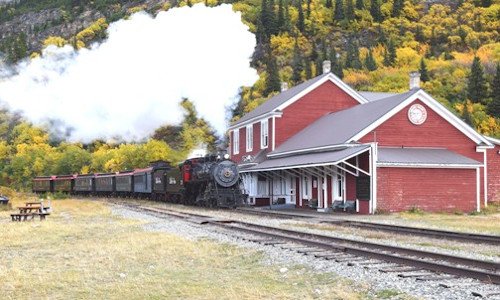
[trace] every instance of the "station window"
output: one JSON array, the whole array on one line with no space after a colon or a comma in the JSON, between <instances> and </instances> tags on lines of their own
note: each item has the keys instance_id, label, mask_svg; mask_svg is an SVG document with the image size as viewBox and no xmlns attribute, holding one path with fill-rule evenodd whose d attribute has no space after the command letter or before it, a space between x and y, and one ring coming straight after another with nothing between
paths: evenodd
<instances>
[{"instance_id":1,"label":"station window","mask_svg":"<svg viewBox=\"0 0 500 300\"><path fill-rule=\"evenodd\" d=\"M233 132L233 154L238 154L239 152L239 129L235 129Z\"/></svg>"},{"instance_id":2,"label":"station window","mask_svg":"<svg viewBox=\"0 0 500 300\"><path fill-rule=\"evenodd\" d=\"M252 151L253 147L253 125L248 125L246 128L246 151L248 152Z\"/></svg>"},{"instance_id":3,"label":"station window","mask_svg":"<svg viewBox=\"0 0 500 300\"><path fill-rule=\"evenodd\" d=\"M268 147L268 134L269 136L268 127L268 120L264 120L262 121L261 122L261 148L263 149Z\"/></svg>"}]
</instances>

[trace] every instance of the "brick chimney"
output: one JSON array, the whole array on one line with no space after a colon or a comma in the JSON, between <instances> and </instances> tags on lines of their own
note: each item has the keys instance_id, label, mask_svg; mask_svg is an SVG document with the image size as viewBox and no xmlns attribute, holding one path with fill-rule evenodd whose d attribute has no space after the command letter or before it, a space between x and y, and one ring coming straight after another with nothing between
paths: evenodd
<instances>
[{"instance_id":1,"label":"brick chimney","mask_svg":"<svg viewBox=\"0 0 500 300\"><path fill-rule=\"evenodd\" d=\"M416 71L412 71L414 72L410 72L410 77L409 86L410 90L417 89L421 88L420 87L420 72Z\"/></svg>"},{"instance_id":2,"label":"brick chimney","mask_svg":"<svg viewBox=\"0 0 500 300\"><path fill-rule=\"evenodd\" d=\"M281 92L285 92L284 91L288 90L288 83L286 82L282 82L281 85Z\"/></svg>"},{"instance_id":3,"label":"brick chimney","mask_svg":"<svg viewBox=\"0 0 500 300\"><path fill-rule=\"evenodd\" d=\"M331 71L331 62L329 60L325 60L324 62L323 60L323 74L328 73Z\"/></svg>"}]
</instances>

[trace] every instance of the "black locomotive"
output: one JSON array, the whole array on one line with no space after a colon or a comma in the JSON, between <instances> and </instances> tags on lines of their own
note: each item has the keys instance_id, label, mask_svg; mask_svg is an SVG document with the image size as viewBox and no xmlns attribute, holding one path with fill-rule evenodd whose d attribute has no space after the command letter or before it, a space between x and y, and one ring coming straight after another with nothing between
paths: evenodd
<instances>
[{"instance_id":1,"label":"black locomotive","mask_svg":"<svg viewBox=\"0 0 500 300\"><path fill-rule=\"evenodd\" d=\"M204 157L188 159L174 168L167 162L161 161L151 162L147 168L138 168L132 171L124 171L113 173L103 173L74 175L42 176L33 179L32 190L36 193L61 192L79 195L91 195L109 197L113 196L121 197L144 198L168 202L210 207L239 207L246 201L247 195L242 192L237 164L225 157L219 155L211 154Z\"/></svg>"},{"instance_id":2,"label":"black locomotive","mask_svg":"<svg viewBox=\"0 0 500 300\"><path fill-rule=\"evenodd\" d=\"M186 204L213 207L235 207L239 206L245 197L240 188L240 179L237 165L233 162L227 159L223 160L217 155L208 155L202 158L189 160L183 163L185 178L184 176L185 196Z\"/></svg>"}]
</instances>

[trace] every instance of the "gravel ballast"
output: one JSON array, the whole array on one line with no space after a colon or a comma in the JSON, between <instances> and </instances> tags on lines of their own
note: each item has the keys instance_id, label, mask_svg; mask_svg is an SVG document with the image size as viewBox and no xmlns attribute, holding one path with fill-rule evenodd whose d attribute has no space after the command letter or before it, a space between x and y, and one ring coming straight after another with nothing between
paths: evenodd
<instances>
[{"instance_id":1,"label":"gravel ballast","mask_svg":"<svg viewBox=\"0 0 500 300\"><path fill-rule=\"evenodd\" d=\"M200 225L169 217L161 217L119 206L111 206L113 213L127 219L136 219L149 222L144 226L144 230L164 232L192 240L205 239L211 239L221 243L227 243L254 250L263 251L265 258L264 264L277 266L285 271L296 265L307 266L316 273L331 273L369 287L369 294L374 297L378 291L387 290L396 290L413 297L427 299L479 299L471 292L487 289L500 289L498 286L487 285L475 286L469 286L465 283L477 282L470 279L455 279L449 282L454 284L459 283L461 287L447 288L439 286L442 281L433 281L425 282L417 281L413 278L399 278L396 273L381 273L377 268L367 269L361 266L347 266L347 262L340 263L330 260L324 260L301 254L295 251L246 241L224 234L206 225ZM269 226L279 227L283 224L288 224L295 221L258 218L252 218L251 222ZM311 232L324 234L326 232L311 229ZM490 297L485 299L500 299L500 295ZM218 217L227 217L224 212ZM249 221L249 217L245 216L245 221ZM238 219L233 215L230 219ZM329 233L337 235L339 233Z\"/></svg>"}]
</instances>

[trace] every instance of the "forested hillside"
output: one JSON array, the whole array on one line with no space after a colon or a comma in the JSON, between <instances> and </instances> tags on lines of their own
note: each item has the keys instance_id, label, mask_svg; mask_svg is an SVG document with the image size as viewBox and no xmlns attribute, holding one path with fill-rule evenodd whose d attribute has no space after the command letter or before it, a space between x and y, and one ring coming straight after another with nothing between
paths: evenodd
<instances>
[{"instance_id":1,"label":"forested hillside","mask_svg":"<svg viewBox=\"0 0 500 300\"><path fill-rule=\"evenodd\" d=\"M233 3L233 9L242 13L243 20L256 35L257 45L252 60L252 66L258 70L260 79L252 87L242 87L239 104L232 111L235 120L279 92L282 81L292 86L321 74L322 60L331 59L333 72L357 90L384 92L401 92L408 89L408 73L417 69L421 72L422 86L425 90L483 134L500 137L500 0L456 1L378 0L245 0L239 1L203 0L172 1L152 0L141 1L115 0L22 0L0 4L0 49L4 64L14 64L23 59L36 56L45 46L70 44L78 49L106 39L106 29L110 23L142 9L152 14L178 6L191 6L200 1L211 7L224 3ZM180 126L167 125L159 129L148 142L141 144L111 144L100 141L87 145L69 143L48 134L49 130L33 127L11 112L3 111L1 115L0 136L1 184L13 184L17 187L26 187L32 175L113 171L144 165L149 161L159 159L178 162L198 144L205 143L213 148L215 143L213 131L207 123L196 115L195 109L187 99L182 105L186 111L185 119Z\"/></svg>"}]
</instances>

